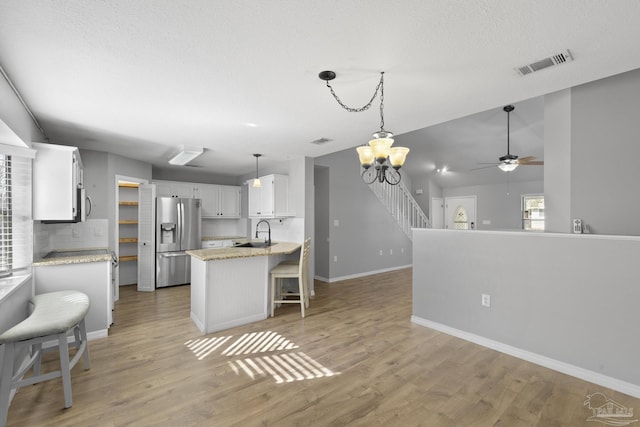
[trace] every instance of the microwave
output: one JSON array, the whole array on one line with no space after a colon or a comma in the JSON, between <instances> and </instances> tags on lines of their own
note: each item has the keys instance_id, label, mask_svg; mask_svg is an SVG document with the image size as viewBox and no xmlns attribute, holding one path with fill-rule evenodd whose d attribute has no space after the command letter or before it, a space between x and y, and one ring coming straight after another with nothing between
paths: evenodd
<instances>
[{"instance_id":1,"label":"microwave","mask_svg":"<svg viewBox=\"0 0 640 427\"><path fill-rule=\"evenodd\" d=\"M91 212L92 203L90 197L86 196L86 190L83 188L78 188L76 194L76 210L74 218L70 220L44 220L41 222L47 224L60 223L73 223L84 222Z\"/></svg>"}]
</instances>

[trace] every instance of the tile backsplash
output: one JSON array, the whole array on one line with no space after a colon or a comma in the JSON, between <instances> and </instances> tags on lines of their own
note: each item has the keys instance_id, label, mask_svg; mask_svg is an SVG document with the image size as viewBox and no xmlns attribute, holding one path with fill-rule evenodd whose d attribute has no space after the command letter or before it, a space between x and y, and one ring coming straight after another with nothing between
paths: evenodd
<instances>
[{"instance_id":1,"label":"tile backsplash","mask_svg":"<svg viewBox=\"0 0 640 427\"><path fill-rule=\"evenodd\" d=\"M42 257L52 250L77 249L100 248L108 248L108 219L91 219L84 222L76 223L45 224L38 221L34 222L34 259L38 259Z\"/></svg>"}]
</instances>

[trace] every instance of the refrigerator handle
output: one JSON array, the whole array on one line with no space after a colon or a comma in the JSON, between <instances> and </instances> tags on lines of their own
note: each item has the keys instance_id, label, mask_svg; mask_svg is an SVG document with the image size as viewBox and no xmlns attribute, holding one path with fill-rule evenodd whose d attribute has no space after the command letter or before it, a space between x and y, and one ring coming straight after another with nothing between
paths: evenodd
<instances>
[{"instance_id":1,"label":"refrigerator handle","mask_svg":"<svg viewBox=\"0 0 640 427\"><path fill-rule=\"evenodd\" d=\"M182 247L182 243L183 225L184 227L183 218L182 203L178 202L176 206L177 212L177 243L178 241L180 247Z\"/></svg>"}]
</instances>

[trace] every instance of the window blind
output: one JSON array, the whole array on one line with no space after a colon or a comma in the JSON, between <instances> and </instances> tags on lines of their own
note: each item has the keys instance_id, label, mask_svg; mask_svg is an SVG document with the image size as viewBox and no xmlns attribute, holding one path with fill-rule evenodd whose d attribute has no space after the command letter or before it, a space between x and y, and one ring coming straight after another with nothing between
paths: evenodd
<instances>
[{"instance_id":1,"label":"window blind","mask_svg":"<svg viewBox=\"0 0 640 427\"><path fill-rule=\"evenodd\" d=\"M33 255L33 222L31 216L31 170L32 160L26 157L4 154L0 150L0 276L10 275L14 270L25 268L31 264Z\"/></svg>"}]
</instances>

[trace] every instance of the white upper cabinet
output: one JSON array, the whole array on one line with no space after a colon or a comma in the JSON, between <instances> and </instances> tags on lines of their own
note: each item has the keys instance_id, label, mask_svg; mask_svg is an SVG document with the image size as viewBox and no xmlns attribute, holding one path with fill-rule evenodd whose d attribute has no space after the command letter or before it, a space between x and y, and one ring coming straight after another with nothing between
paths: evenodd
<instances>
[{"instance_id":1,"label":"white upper cabinet","mask_svg":"<svg viewBox=\"0 0 640 427\"><path fill-rule=\"evenodd\" d=\"M195 198L201 199L202 203L202 218L208 218L227 219L240 218L241 214L241 197L240 195L241 187L221 185L167 181L154 181L157 197L172 197Z\"/></svg>"},{"instance_id":2,"label":"white upper cabinet","mask_svg":"<svg viewBox=\"0 0 640 427\"><path fill-rule=\"evenodd\" d=\"M237 186L231 186L204 184L200 184L198 190L202 203L202 218L216 218L220 219L231 218L240 218L240 192L241 188Z\"/></svg>"},{"instance_id":3,"label":"white upper cabinet","mask_svg":"<svg viewBox=\"0 0 640 427\"><path fill-rule=\"evenodd\" d=\"M37 151L33 164L33 219L48 221L79 221L79 203L84 203L84 198L80 194L83 184L83 167L79 152L76 147L37 143L31 144Z\"/></svg>"},{"instance_id":4,"label":"white upper cabinet","mask_svg":"<svg viewBox=\"0 0 640 427\"><path fill-rule=\"evenodd\" d=\"M294 216L296 215L289 211L288 176L284 175L274 175L265 176L260 178L262 186L257 188L252 185L253 180L248 181L248 202L249 212L248 216L251 218L280 218Z\"/></svg>"}]
</instances>

